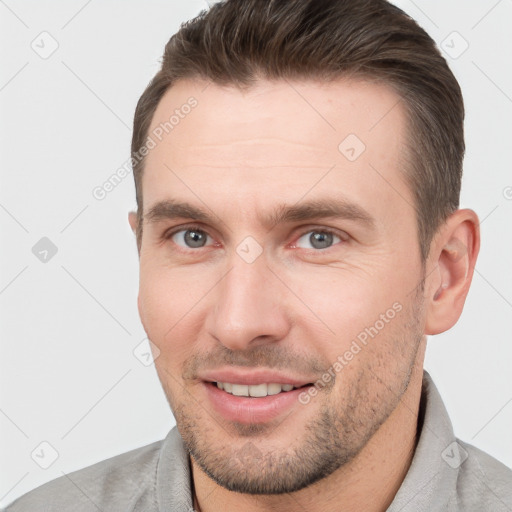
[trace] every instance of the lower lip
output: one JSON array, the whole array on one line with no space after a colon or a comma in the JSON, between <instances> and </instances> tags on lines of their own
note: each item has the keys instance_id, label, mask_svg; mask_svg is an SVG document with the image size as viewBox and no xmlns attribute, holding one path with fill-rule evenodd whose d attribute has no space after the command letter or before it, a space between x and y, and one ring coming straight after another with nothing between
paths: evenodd
<instances>
[{"instance_id":1,"label":"lower lip","mask_svg":"<svg viewBox=\"0 0 512 512\"><path fill-rule=\"evenodd\" d=\"M245 424L264 423L290 412L294 405L299 405L298 396L306 390L310 386L306 386L289 391L263 397L242 397L233 395L218 388L216 384L205 381L204 385L209 399L215 408L226 420Z\"/></svg>"}]
</instances>

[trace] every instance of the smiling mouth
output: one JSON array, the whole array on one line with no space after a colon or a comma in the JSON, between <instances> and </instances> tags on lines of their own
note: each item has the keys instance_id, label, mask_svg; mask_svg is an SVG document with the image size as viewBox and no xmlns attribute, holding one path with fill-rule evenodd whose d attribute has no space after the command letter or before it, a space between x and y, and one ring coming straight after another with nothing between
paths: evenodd
<instances>
[{"instance_id":1,"label":"smiling mouth","mask_svg":"<svg viewBox=\"0 0 512 512\"><path fill-rule=\"evenodd\" d=\"M289 392L296 389L304 388L312 384L307 384L300 386L295 386L291 384L269 383L265 383L253 385L231 383L225 382L212 382L211 384L231 395L242 397L258 398L280 394Z\"/></svg>"}]
</instances>

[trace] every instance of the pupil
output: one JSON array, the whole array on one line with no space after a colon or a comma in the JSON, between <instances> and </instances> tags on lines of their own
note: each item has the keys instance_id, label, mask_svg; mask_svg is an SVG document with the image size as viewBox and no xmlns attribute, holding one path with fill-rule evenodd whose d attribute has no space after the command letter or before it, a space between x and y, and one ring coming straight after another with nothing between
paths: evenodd
<instances>
[{"instance_id":1,"label":"pupil","mask_svg":"<svg viewBox=\"0 0 512 512\"><path fill-rule=\"evenodd\" d=\"M332 234L328 233L317 232L310 235L310 241L313 247L318 249L322 249L327 247L332 244L332 238L333 238Z\"/></svg>"},{"instance_id":2,"label":"pupil","mask_svg":"<svg viewBox=\"0 0 512 512\"><path fill-rule=\"evenodd\" d=\"M198 231L190 230L188 230L185 234L186 243L191 247L200 247L205 244L204 243L204 234Z\"/></svg>"}]
</instances>

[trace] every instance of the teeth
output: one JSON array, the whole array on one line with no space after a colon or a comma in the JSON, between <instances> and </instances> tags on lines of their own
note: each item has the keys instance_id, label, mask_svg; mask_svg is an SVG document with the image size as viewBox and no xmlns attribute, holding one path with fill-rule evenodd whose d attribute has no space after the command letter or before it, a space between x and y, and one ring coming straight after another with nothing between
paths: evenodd
<instances>
[{"instance_id":1,"label":"teeth","mask_svg":"<svg viewBox=\"0 0 512 512\"><path fill-rule=\"evenodd\" d=\"M270 395L275 395L283 391L285 392L293 390L294 386L290 384L271 383L267 384L266 383L255 385L247 385L228 383L216 382L218 388L236 396L257 397L264 397Z\"/></svg>"},{"instance_id":2,"label":"teeth","mask_svg":"<svg viewBox=\"0 0 512 512\"><path fill-rule=\"evenodd\" d=\"M249 387L250 386L246 385L233 384L232 387L232 394L236 396L249 396Z\"/></svg>"},{"instance_id":3,"label":"teeth","mask_svg":"<svg viewBox=\"0 0 512 512\"><path fill-rule=\"evenodd\" d=\"M268 384L268 389L267 394L269 395L273 395L277 394L281 392L282 387L280 384L272 383L270 384Z\"/></svg>"},{"instance_id":4,"label":"teeth","mask_svg":"<svg viewBox=\"0 0 512 512\"><path fill-rule=\"evenodd\" d=\"M267 395L267 384L263 383L264 384L254 385L248 386L249 390L249 395L252 397L263 397Z\"/></svg>"}]
</instances>

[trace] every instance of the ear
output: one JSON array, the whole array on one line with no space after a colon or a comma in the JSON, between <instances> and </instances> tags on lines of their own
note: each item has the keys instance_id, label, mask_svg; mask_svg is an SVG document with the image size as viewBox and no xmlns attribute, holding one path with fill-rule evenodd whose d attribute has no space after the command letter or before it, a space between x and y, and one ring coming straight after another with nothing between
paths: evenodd
<instances>
[{"instance_id":1,"label":"ear","mask_svg":"<svg viewBox=\"0 0 512 512\"><path fill-rule=\"evenodd\" d=\"M128 213L128 219L130 226L132 230L135 235L137 234L137 226L138 224L137 213L133 211L132 211ZM145 330L144 320L143 320L141 304L141 297L139 292L137 299L137 306L140 318L144 328ZM140 256L140 250L139 252L139 258Z\"/></svg>"},{"instance_id":2,"label":"ear","mask_svg":"<svg viewBox=\"0 0 512 512\"><path fill-rule=\"evenodd\" d=\"M478 217L474 211L467 209L462 209L455 212L450 216L434 238L429 255L427 268L433 268L428 278L428 283L425 288L426 296L427 315L425 329L425 334L432 335L441 333L451 328L456 323L460 316L469 290L480 246L480 234Z\"/></svg>"},{"instance_id":3,"label":"ear","mask_svg":"<svg viewBox=\"0 0 512 512\"><path fill-rule=\"evenodd\" d=\"M137 213L133 211L132 211L128 213L128 220L131 228L134 234L136 234L137 226L138 222L137 221Z\"/></svg>"}]
</instances>

